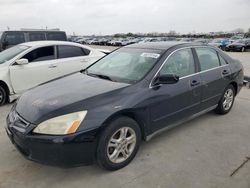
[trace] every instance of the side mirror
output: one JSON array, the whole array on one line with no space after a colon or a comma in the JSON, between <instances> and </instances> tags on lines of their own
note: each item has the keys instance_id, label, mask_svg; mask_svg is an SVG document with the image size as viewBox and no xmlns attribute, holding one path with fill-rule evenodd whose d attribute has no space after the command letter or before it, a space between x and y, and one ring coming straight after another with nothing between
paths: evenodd
<instances>
[{"instance_id":1,"label":"side mirror","mask_svg":"<svg viewBox=\"0 0 250 188\"><path fill-rule=\"evenodd\" d=\"M19 65L24 65L29 63L28 59L20 59L15 62Z\"/></svg>"},{"instance_id":2,"label":"side mirror","mask_svg":"<svg viewBox=\"0 0 250 188\"><path fill-rule=\"evenodd\" d=\"M179 76L172 74L163 74L165 75L161 75L157 76L155 80L154 81L154 85L167 84L174 84L178 82L179 80Z\"/></svg>"}]
</instances>

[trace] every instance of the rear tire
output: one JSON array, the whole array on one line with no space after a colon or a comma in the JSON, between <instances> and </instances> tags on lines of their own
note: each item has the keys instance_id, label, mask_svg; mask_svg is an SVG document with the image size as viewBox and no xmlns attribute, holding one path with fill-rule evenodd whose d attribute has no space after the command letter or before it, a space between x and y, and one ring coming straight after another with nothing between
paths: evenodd
<instances>
[{"instance_id":1,"label":"rear tire","mask_svg":"<svg viewBox=\"0 0 250 188\"><path fill-rule=\"evenodd\" d=\"M220 101L219 102L217 108L215 110L216 113L219 114L227 114L232 108L234 103L235 95L236 95L235 90L233 86L233 85L230 84L225 90Z\"/></svg>"},{"instance_id":2,"label":"rear tire","mask_svg":"<svg viewBox=\"0 0 250 188\"><path fill-rule=\"evenodd\" d=\"M133 119L126 117L120 117L109 123L109 124L102 134L98 144L97 153L97 161L100 167L104 168L104 169L113 171L124 167L132 161L136 154L139 148L141 140L141 132L138 124Z\"/></svg>"},{"instance_id":3,"label":"rear tire","mask_svg":"<svg viewBox=\"0 0 250 188\"><path fill-rule=\"evenodd\" d=\"M7 93L4 88L0 85L0 106L4 105L7 99Z\"/></svg>"}]
</instances>

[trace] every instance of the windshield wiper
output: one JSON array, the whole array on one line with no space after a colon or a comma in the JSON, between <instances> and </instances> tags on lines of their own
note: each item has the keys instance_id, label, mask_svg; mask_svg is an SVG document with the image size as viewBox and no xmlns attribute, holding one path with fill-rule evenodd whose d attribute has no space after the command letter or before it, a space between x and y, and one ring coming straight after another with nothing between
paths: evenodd
<instances>
[{"instance_id":1,"label":"windshield wiper","mask_svg":"<svg viewBox=\"0 0 250 188\"><path fill-rule=\"evenodd\" d=\"M109 77L110 76L99 74L91 73L85 72L87 75L96 77L107 80L112 81L116 81L112 79Z\"/></svg>"}]
</instances>

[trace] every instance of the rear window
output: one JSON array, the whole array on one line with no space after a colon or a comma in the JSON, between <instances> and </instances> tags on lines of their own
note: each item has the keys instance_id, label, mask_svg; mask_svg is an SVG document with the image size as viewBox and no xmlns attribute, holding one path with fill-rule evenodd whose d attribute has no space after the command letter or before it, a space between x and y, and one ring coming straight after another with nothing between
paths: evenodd
<instances>
[{"instance_id":1,"label":"rear window","mask_svg":"<svg viewBox=\"0 0 250 188\"><path fill-rule=\"evenodd\" d=\"M227 65L228 64L223 57L222 58L220 54L219 57L221 65Z\"/></svg>"},{"instance_id":2,"label":"rear window","mask_svg":"<svg viewBox=\"0 0 250 188\"><path fill-rule=\"evenodd\" d=\"M58 58L67 58L74 57L83 56L87 55L84 50L84 49L79 47L73 46L61 45L59 46L58 47Z\"/></svg>"},{"instance_id":3,"label":"rear window","mask_svg":"<svg viewBox=\"0 0 250 188\"><path fill-rule=\"evenodd\" d=\"M45 35L45 33L29 33L29 40L32 41L37 41L46 40Z\"/></svg>"},{"instance_id":4,"label":"rear window","mask_svg":"<svg viewBox=\"0 0 250 188\"><path fill-rule=\"evenodd\" d=\"M24 33L6 33L4 40L4 43L5 41L7 46L12 45L20 44L21 43L25 42Z\"/></svg>"},{"instance_id":5,"label":"rear window","mask_svg":"<svg viewBox=\"0 0 250 188\"><path fill-rule=\"evenodd\" d=\"M196 50L200 64L201 71L203 71L211 69L217 67L221 66L220 65L219 59L216 51L210 48L196 48Z\"/></svg>"},{"instance_id":6,"label":"rear window","mask_svg":"<svg viewBox=\"0 0 250 188\"><path fill-rule=\"evenodd\" d=\"M47 33L47 40L53 40L66 41L66 38L65 33L61 33L51 32L52 33Z\"/></svg>"}]
</instances>

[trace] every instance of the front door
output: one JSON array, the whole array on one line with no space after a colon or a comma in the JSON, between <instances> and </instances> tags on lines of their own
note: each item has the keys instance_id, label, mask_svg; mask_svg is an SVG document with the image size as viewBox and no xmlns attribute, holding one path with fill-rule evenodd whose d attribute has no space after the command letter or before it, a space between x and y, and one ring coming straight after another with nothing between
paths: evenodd
<instances>
[{"instance_id":1,"label":"front door","mask_svg":"<svg viewBox=\"0 0 250 188\"><path fill-rule=\"evenodd\" d=\"M201 94L201 79L199 74L196 75L197 67L194 61L193 54L191 49L187 48L188 49L182 49L177 51L170 56L158 74L173 74L179 76L180 80L174 84L166 84L156 87L152 87L151 91L152 99L150 106L150 110L152 123L151 122L153 132L157 130L168 126L178 122L194 114L199 112L200 108Z\"/></svg>"},{"instance_id":2,"label":"front door","mask_svg":"<svg viewBox=\"0 0 250 188\"><path fill-rule=\"evenodd\" d=\"M54 46L49 46L47 47L42 47L34 50L28 53L21 58L22 59L23 58L28 59L29 63L24 65L13 64L10 68L10 76L12 85L14 89L15 93L21 93L28 89L32 88L38 85L59 77L58 62L59 61L55 59Z\"/></svg>"}]
</instances>

